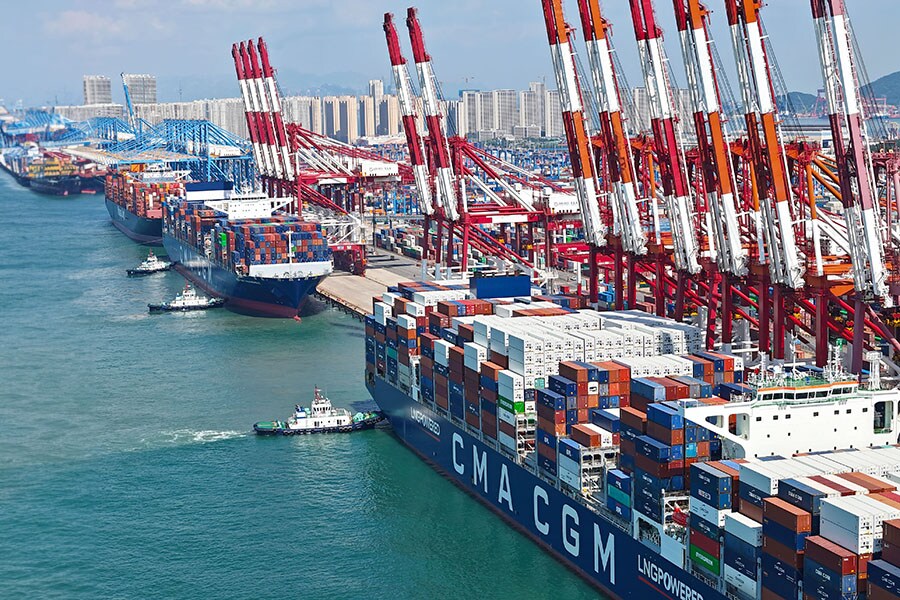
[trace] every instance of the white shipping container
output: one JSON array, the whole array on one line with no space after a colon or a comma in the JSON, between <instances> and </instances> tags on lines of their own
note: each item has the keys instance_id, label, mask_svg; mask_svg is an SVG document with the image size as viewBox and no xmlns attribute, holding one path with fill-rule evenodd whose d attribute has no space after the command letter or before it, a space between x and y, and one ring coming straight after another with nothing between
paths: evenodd
<instances>
[{"instance_id":1,"label":"white shipping container","mask_svg":"<svg viewBox=\"0 0 900 600\"><path fill-rule=\"evenodd\" d=\"M415 318L406 314L397 316L398 327L407 330L416 330L417 327Z\"/></svg>"},{"instance_id":2,"label":"white shipping container","mask_svg":"<svg viewBox=\"0 0 900 600\"><path fill-rule=\"evenodd\" d=\"M758 547L762 547L762 525L746 516L740 513L732 512L725 515L724 524L725 531L753 546Z\"/></svg>"},{"instance_id":3,"label":"white shipping container","mask_svg":"<svg viewBox=\"0 0 900 600\"><path fill-rule=\"evenodd\" d=\"M407 314L416 317L425 317L426 313L425 306L421 304L414 302L409 302L406 306L406 310Z\"/></svg>"},{"instance_id":4,"label":"white shipping container","mask_svg":"<svg viewBox=\"0 0 900 600\"><path fill-rule=\"evenodd\" d=\"M436 363L449 368L449 361L450 349L454 346L445 340L435 340L433 346L434 346L435 360Z\"/></svg>"},{"instance_id":5,"label":"white shipping container","mask_svg":"<svg viewBox=\"0 0 900 600\"><path fill-rule=\"evenodd\" d=\"M694 497L692 495L689 499L689 512L696 515L707 522L715 524L720 528L724 526L726 515L730 513L730 509L726 509L718 510Z\"/></svg>"},{"instance_id":6,"label":"white shipping container","mask_svg":"<svg viewBox=\"0 0 900 600\"><path fill-rule=\"evenodd\" d=\"M874 552L875 542L873 533L864 533L857 531L850 531L826 519L820 519L820 531L819 535L847 549L856 554L866 554Z\"/></svg>"},{"instance_id":7,"label":"white shipping container","mask_svg":"<svg viewBox=\"0 0 900 600\"><path fill-rule=\"evenodd\" d=\"M862 534L874 533L875 525L875 516L870 508L857 504L855 495L837 498L827 498L821 501L820 521L832 523L851 532L858 532Z\"/></svg>"},{"instance_id":8,"label":"white shipping container","mask_svg":"<svg viewBox=\"0 0 900 600\"><path fill-rule=\"evenodd\" d=\"M499 443L509 449L513 452L517 452L517 444L515 440L511 437L502 431L498 431L498 436L497 438Z\"/></svg>"},{"instance_id":9,"label":"white shipping container","mask_svg":"<svg viewBox=\"0 0 900 600\"><path fill-rule=\"evenodd\" d=\"M497 410L497 416L499 420L507 423L511 425L516 425L516 415L513 413L498 405Z\"/></svg>"},{"instance_id":10,"label":"white shipping container","mask_svg":"<svg viewBox=\"0 0 900 600\"><path fill-rule=\"evenodd\" d=\"M557 463L559 468L567 470L576 475L580 478L581 472L581 465L569 457L559 452Z\"/></svg>"},{"instance_id":11,"label":"white shipping container","mask_svg":"<svg viewBox=\"0 0 900 600\"><path fill-rule=\"evenodd\" d=\"M487 348L469 341L463 344L464 354L464 366L469 369L476 371L480 370L481 363L487 359Z\"/></svg>"},{"instance_id":12,"label":"white shipping container","mask_svg":"<svg viewBox=\"0 0 900 600\"><path fill-rule=\"evenodd\" d=\"M733 586L743 594L751 598L756 598L760 596L758 589L759 587L757 582L747 577L742 573L725 564L723 573L725 581Z\"/></svg>"},{"instance_id":13,"label":"white shipping container","mask_svg":"<svg viewBox=\"0 0 900 600\"><path fill-rule=\"evenodd\" d=\"M524 380L520 375L508 370L501 370L498 375L498 385L507 387L516 390L520 390L524 391Z\"/></svg>"},{"instance_id":14,"label":"white shipping container","mask_svg":"<svg viewBox=\"0 0 900 600\"><path fill-rule=\"evenodd\" d=\"M557 475L560 480L573 488L580 491L582 490L582 484L580 476L558 467Z\"/></svg>"}]
</instances>

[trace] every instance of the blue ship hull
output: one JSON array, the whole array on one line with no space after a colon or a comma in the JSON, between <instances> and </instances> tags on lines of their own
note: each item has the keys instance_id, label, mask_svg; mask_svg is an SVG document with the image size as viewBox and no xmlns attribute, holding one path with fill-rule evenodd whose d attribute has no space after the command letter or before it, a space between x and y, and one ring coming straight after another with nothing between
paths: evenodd
<instances>
[{"instance_id":1,"label":"blue ship hull","mask_svg":"<svg viewBox=\"0 0 900 600\"><path fill-rule=\"evenodd\" d=\"M366 381L370 394L389 419L397 436L420 457L608 595L624 600L725 600L726 596L634 539L616 525L585 507L440 415L381 378ZM552 582L535 582L535 586L546 585L548 595L552 595Z\"/></svg>"},{"instance_id":2,"label":"blue ship hull","mask_svg":"<svg viewBox=\"0 0 900 600\"><path fill-rule=\"evenodd\" d=\"M117 228L132 240L145 245L162 246L162 219L152 219L138 216L106 198L105 203L113 224Z\"/></svg>"},{"instance_id":3,"label":"blue ship hull","mask_svg":"<svg viewBox=\"0 0 900 600\"><path fill-rule=\"evenodd\" d=\"M210 295L225 299L225 308L238 313L253 316L288 318L296 317L323 277L316 277L305 279L276 279L241 276L210 261L193 247L169 235L163 235L163 244L171 261L175 261L175 269Z\"/></svg>"}]
</instances>

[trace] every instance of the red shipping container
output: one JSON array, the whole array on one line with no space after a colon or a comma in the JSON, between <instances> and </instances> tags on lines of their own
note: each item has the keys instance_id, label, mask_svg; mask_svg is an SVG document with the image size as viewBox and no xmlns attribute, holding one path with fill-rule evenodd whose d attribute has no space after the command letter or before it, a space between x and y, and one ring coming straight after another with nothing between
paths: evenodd
<instances>
[{"instance_id":1,"label":"red shipping container","mask_svg":"<svg viewBox=\"0 0 900 600\"><path fill-rule=\"evenodd\" d=\"M637 410L635 407L625 407L620 409L620 423L641 431L642 434L646 433L647 418L645 412Z\"/></svg>"},{"instance_id":2,"label":"red shipping container","mask_svg":"<svg viewBox=\"0 0 900 600\"><path fill-rule=\"evenodd\" d=\"M588 368L570 361L559 362L559 375L576 382L580 384L582 383L586 384L588 380ZM580 386L579 387L579 393L581 393Z\"/></svg>"},{"instance_id":3,"label":"red shipping container","mask_svg":"<svg viewBox=\"0 0 900 600\"><path fill-rule=\"evenodd\" d=\"M489 355L490 361L498 365L504 369L508 369L508 357L501 354L495 351L490 351Z\"/></svg>"},{"instance_id":4,"label":"red shipping container","mask_svg":"<svg viewBox=\"0 0 900 600\"><path fill-rule=\"evenodd\" d=\"M498 427L500 431L509 436L515 439L516 435L516 427L513 425L501 420L498 420Z\"/></svg>"},{"instance_id":5,"label":"red shipping container","mask_svg":"<svg viewBox=\"0 0 900 600\"><path fill-rule=\"evenodd\" d=\"M857 555L850 551L821 536L811 536L806 539L805 556L828 569L843 576L857 573Z\"/></svg>"},{"instance_id":6,"label":"red shipping container","mask_svg":"<svg viewBox=\"0 0 900 600\"><path fill-rule=\"evenodd\" d=\"M864 488L868 489L870 494L896 491L896 486L889 485L887 482L880 481L863 473L853 472L849 472L836 475Z\"/></svg>"},{"instance_id":7,"label":"red shipping container","mask_svg":"<svg viewBox=\"0 0 900 600\"><path fill-rule=\"evenodd\" d=\"M474 342L474 329L472 325L460 324L458 327L458 335L463 339L468 342Z\"/></svg>"},{"instance_id":8,"label":"red shipping container","mask_svg":"<svg viewBox=\"0 0 900 600\"><path fill-rule=\"evenodd\" d=\"M587 408L599 408L599 395L595 394L589 394L586 398L586 402Z\"/></svg>"},{"instance_id":9,"label":"red shipping container","mask_svg":"<svg viewBox=\"0 0 900 600\"><path fill-rule=\"evenodd\" d=\"M874 499L896 509L900 509L900 502L888 497L884 494L870 494L870 498Z\"/></svg>"},{"instance_id":10,"label":"red shipping container","mask_svg":"<svg viewBox=\"0 0 900 600\"><path fill-rule=\"evenodd\" d=\"M704 535L700 532L692 528L690 531L690 543L700 549L716 558L720 558L720 547L719 542Z\"/></svg>"},{"instance_id":11,"label":"red shipping container","mask_svg":"<svg viewBox=\"0 0 900 600\"><path fill-rule=\"evenodd\" d=\"M763 500L763 513L766 518L785 527L794 532L810 532L812 528L812 517L810 513L788 503L780 498L774 497L770 497Z\"/></svg>"},{"instance_id":12,"label":"red shipping container","mask_svg":"<svg viewBox=\"0 0 900 600\"><path fill-rule=\"evenodd\" d=\"M900 567L900 545L884 542L881 557L881 558L892 565Z\"/></svg>"},{"instance_id":13,"label":"red shipping container","mask_svg":"<svg viewBox=\"0 0 900 600\"><path fill-rule=\"evenodd\" d=\"M586 423L590 422L589 412L587 408L582 408L579 406L577 413L577 417L578 423Z\"/></svg>"},{"instance_id":14,"label":"red shipping container","mask_svg":"<svg viewBox=\"0 0 900 600\"><path fill-rule=\"evenodd\" d=\"M802 570L803 566L804 552L797 552L769 537L764 535L763 538L763 552L767 553L777 559L789 565L798 570Z\"/></svg>"},{"instance_id":15,"label":"red shipping container","mask_svg":"<svg viewBox=\"0 0 900 600\"><path fill-rule=\"evenodd\" d=\"M652 421L648 421L646 425L647 435L658 441L670 446L677 445L682 445L684 442L684 429L677 429L673 430Z\"/></svg>"},{"instance_id":16,"label":"red shipping container","mask_svg":"<svg viewBox=\"0 0 900 600\"><path fill-rule=\"evenodd\" d=\"M467 424L471 426L476 428L480 428L480 420L479 416L472 413L467 410L465 414L465 419Z\"/></svg>"},{"instance_id":17,"label":"red shipping container","mask_svg":"<svg viewBox=\"0 0 900 600\"><path fill-rule=\"evenodd\" d=\"M837 491L842 495L840 496L856 495L855 491L836 482L819 475L810 476L810 479Z\"/></svg>"},{"instance_id":18,"label":"red shipping container","mask_svg":"<svg viewBox=\"0 0 900 600\"><path fill-rule=\"evenodd\" d=\"M893 519L895 520L883 521L883 541L898 546L900 546L900 519Z\"/></svg>"},{"instance_id":19,"label":"red shipping container","mask_svg":"<svg viewBox=\"0 0 900 600\"><path fill-rule=\"evenodd\" d=\"M486 376L493 381L497 381L499 376L499 372L504 369L499 365L490 361L486 361L481 364L480 374L483 376Z\"/></svg>"},{"instance_id":20,"label":"red shipping container","mask_svg":"<svg viewBox=\"0 0 900 600\"><path fill-rule=\"evenodd\" d=\"M591 429L581 424L577 424L572 426L570 437L574 441L587 448L597 447L601 445L601 436Z\"/></svg>"},{"instance_id":21,"label":"red shipping container","mask_svg":"<svg viewBox=\"0 0 900 600\"><path fill-rule=\"evenodd\" d=\"M625 455L634 456L636 455L636 451L634 442L629 440L623 439L620 438L619 446L620 448L620 453Z\"/></svg>"},{"instance_id":22,"label":"red shipping container","mask_svg":"<svg viewBox=\"0 0 900 600\"><path fill-rule=\"evenodd\" d=\"M588 400L587 396L578 396L576 400L577 407L579 410L579 415L578 422L586 422L589 420L586 416L583 420L580 413L581 410L585 410L589 407L588 404Z\"/></svg>"},{"instance_id":23,"label":"red shipping container","mask_svg":"<svg viewBox=\"0 0 900 600\"><path fill-rule=\"evenodd\" d=\"M481 397L496 404L497 400L497 392L484 388L482 388L480 392Z\"/></svg>"},{"instance_id":24,"label":"red shipping container","mask_svg":"<svg viewBox=\"0 0 900 600\"><path fill-rule=\"evenodd\" d=\"M762 523L763 519L763 512L761 508L744 499L740 499L738 512L758 523Z\"/></svg>"}]
</instances>

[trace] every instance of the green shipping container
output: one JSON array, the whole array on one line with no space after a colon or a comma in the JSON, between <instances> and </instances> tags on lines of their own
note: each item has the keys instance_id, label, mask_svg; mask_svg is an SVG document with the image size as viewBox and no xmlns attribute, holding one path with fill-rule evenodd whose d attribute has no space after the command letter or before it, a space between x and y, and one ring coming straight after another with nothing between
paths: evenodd
<instances>
[{"instance_id":1,"label":"green shipping container","mask_svg":"<svg viewBox=\"0 0 900 600\"><path fill-rule=\"evenodd\" d=\"M720 560L691 544L689 548L689 555L691 560L694 564L702 567L711 573L717 576L720 575Z\"/></svg>"},{"instance_id":2,"label":"green shipping container","mask_svg":"<svg viewBox=\"0 0 900 600\"><path fill-rule=\"evenodd\" d=\"M607 494L612 498L621 504L627 507L631 507L631 500L630 496L621 490L612 486L607 486Z\"/></svg>"},{"instance_id":3,"label":"green shipping container","mask_svg":"<svg viewBox=\"0 0 900 600\"><path fill-rule=\"evenodd\" d=\"M517 414L524 414L524 402L514 402L502 396L498 396L498 405L508 411Z\"/></svg>"},{"instance_id":4,"label":"green shipping container","mask_svg":"<svg viewBox=\"0 0 900 600\"><path fill-rule=\"evenodd\" d=\"M391 358L396 359L397 357L397 349L395 348L388 347L387 350L387 356Z\"/></svg>"}]
</instances>

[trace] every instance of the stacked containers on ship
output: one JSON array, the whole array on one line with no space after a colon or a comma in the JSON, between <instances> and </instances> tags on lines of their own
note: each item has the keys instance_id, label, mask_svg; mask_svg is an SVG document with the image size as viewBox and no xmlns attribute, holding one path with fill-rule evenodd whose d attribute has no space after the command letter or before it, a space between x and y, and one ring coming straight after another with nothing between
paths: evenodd
<instances>
[{"instance_id":1,"label":"stacked containers on ship","mask_svg":"<svg viewBox=\"0 0 900 600\"><path fill-rule=\"evenodd\" d=\"M524 434L525 402L525 396L524 377L507 369L503 369L498 374L497 409L498 431L498 442L511 453L515 454L519 452L518 442L520 434Z\"/></svg>"},{"instance_id":2,"label":"stacked containers on ship","mask_svg":"<svg viewBox=\"0 0 900 600\"><path fill-rule=\"evenodd\" d=\"M479 397L481 428L483 435L496 440L498 435L498 404L500 375L504 370L501 365L488 361L483 361L480 368L480 390Z\"/></svg>"},{"instance_id":3,"label":"stacked containers on ship","mask_svg":"<svg viewBox=\"0 0 900 600\"><path fill-rule=\"evenodd\" d=\"M764 596L773 594L781 598L797 598L803 588L805 551L806 541L812 531L812 518L811 514L776 497L767 497L763 503L763 548L761 556L761 565L762 569L761 584Z\"/></svg>"},{"instance_id":4,"label":"stacked containers on ship","mask_svg":"<svg viewBox=\"0 0 900 600\"><path fill-rule=\"evenodd\" d=\"M721 544L724 540L725 517L731 511L733 498L733 476L707 463L695 463L690 466L689 475L690 486L689 507L689 558L695 566L718 577L722 575L722 549Z\"/></svg>"},{"instance_id":5,"label":"stacked containers on ship","mask_svg":"<svg viewBox=\"0 0 900 600\"><path fill-rule=\"evenodd\" d=\"M760 577L760 559L763 540L762 525L738 512L728 512L725 517L723 541L723 550L722 571L726 586L731 593L745 600L754 600L759 597L761 592ZM733 477L732 484L736 488L739 484L737 479Z\"/></svg>"},{"instance_id":6,"label":"stacked containers on ship","mask_svg":"<svg viewBox=\"0 0 900 600\"><path fill-rule=\"evenodd\" d=\"M882 551L880 559L870 561L867 566L867 580L864 587L860 588L868 591L868 600L883 600L900 598L900 519L882 522Z\"/></svg>"}]
</instances>

